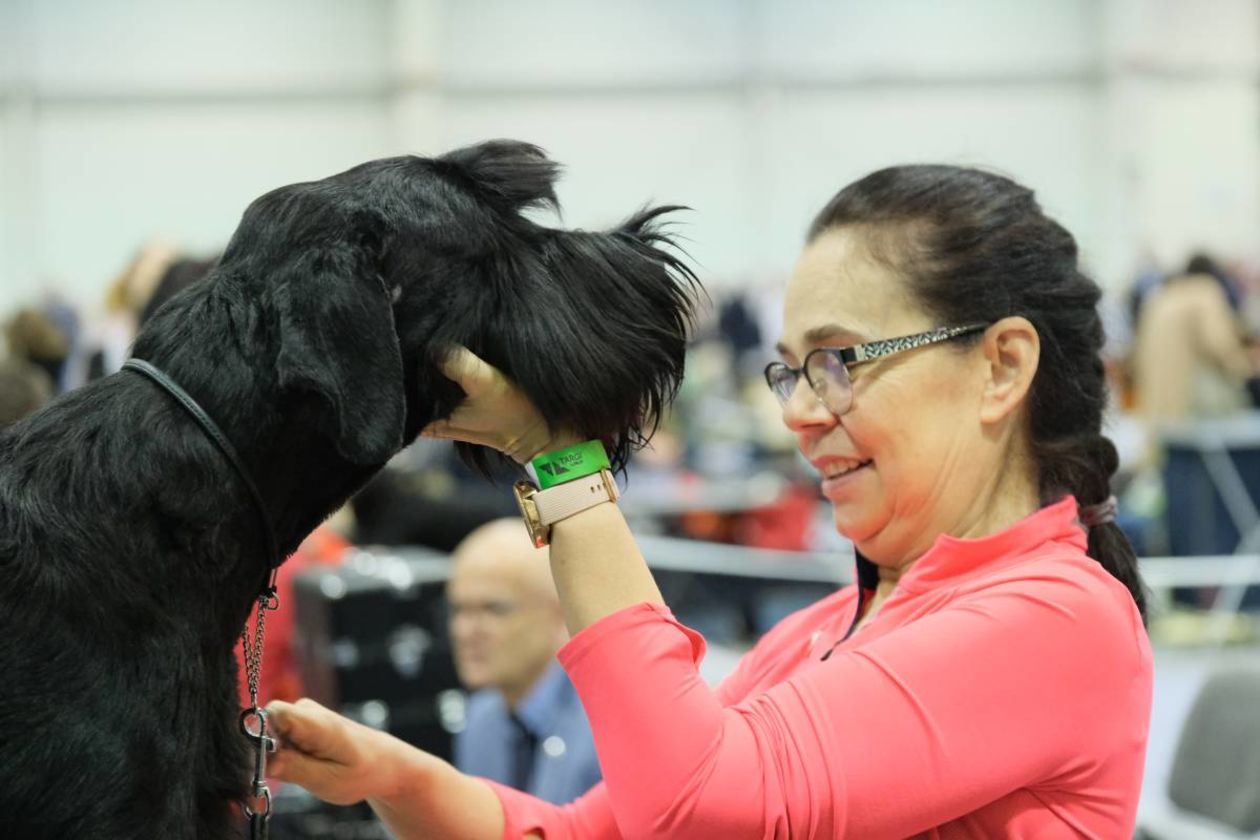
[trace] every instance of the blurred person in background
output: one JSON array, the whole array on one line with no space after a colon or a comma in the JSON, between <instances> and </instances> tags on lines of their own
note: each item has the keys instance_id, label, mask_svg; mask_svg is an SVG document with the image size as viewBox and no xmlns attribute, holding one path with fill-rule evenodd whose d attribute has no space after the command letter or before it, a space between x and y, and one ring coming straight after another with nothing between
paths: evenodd
<instances>
[{"instance_id":1,"label":"blurred person in background","mask_svg":"<svg viewBox=\"0 0 1260 840\"><path fill-rule=\"evenodd\" d=\"M71 385L77 385L117 372L130 353L131 345L139 328L161 305L187 287L208 274L217 261L218 255L206 258L188 256L176 245L160 240L152 240L137 250L126 266L110 283L105 296L103 314L87 321Z\"/></svg>"},{"instance_id":2,"label":"blurred person in background","mask_svg":"<svg viewBox=\"0 0 1260 840\"><path fill-rule=\"evenodd\" d=\"M112 281L105 296L103 315L83 318L69 303L50 293L39 307L27 307L17 312L6 325L5 333L10 356L22 359L46 371L56 394L117 371L128 356L137 330L162 304L207 274L219 257L199 258L186 256L170 244L155 242L141 248L121 274Z\"/></svg>"},{"instance_id":3,"label":"blurred person in background","mask_svg":"<svg viewBox=\"0 0 1260 840\"><path fill-rule=\"evenodd\" d=\"M993 173L947 166L904 166L878 171L841 190L815 218L787 291L777 360L764 373L801 452L817 470L837 528L857 548L856 582L779 622L714 690L698 674L706 642L668 611L603 474L569 469L576 481L534 495L564 512L539 537L551 544L550 564L571 638L558 654L590 718L605 781L569 806L556 806L501 785L462 774L445 762L307 701L269 706L283 745L271 764L276 774L334 803L367 800L399 838L835 837L1128 837L1135 823L1151 709L1152 661L1144 626L1145 596L1133 551L1114 521L1116 449L1100 429L1106 398L1098 286L1080 271L1076 240L1043 212L1030 190ZM464 350L454 350L443 369L469 395L458 409L424 433L533 456L579 464L594 444L548 424L504 375Z\"/></svg>"},{"instance_id":4,"label":"blurred person in background","mask_svg":"<svg viewBox=\"0 0 1260 840\"><path fill-rule=\"evenodd\" d=\"M7 324L6 335L10 358L20 359L43 370L54 387L59 381L69 353L69 341L59 326L45 314L35 308L25 308L18 311Z\"/></svg>"},{"instance_id":5,"label":"blurred person in background","mask_svg":"<svg viewBox=\"0 0 1260 840\"><path fill-rule=\"evenodd\" d=\"M167 301L209 274L218 261L218 256L207 258L199 258L178 256L165 268L157 284L138 311L137 325L142 326Z\"/></svg>"},{"instance_id":6,"label":"blurred person in background","mask_svg":"<svg viewBox=\"0 0 1260 840\"><path fill-rule=\"evenodd\" d=\"M1219 417L1241 411L1250 405L1246 382L1257 374L1256 362L1249 354L1247 342L1237 310L1238 296L1217 266L1207 255L1197 254L1190 259L1184 271L1169 278L1148 295L1139 315L1132 359L1136 390L1136 409L1145 424L1153 446L1161 428L1199 419ZM1150 456L1158 460L1156 451Z\"/></svg>"},{"instance_id":7,"label":"blurred person in background","mask_svg":"<svg viewBox=\"0 0 1260 840\"><path fill-rule=\"evenodd\" d=\"M82 357L75 384L94 380L118 371L128 356L139 325L141 314L171 267L181 258L181 250L172 243L154 239L141 246L123 269L109 284L105 293L103 313L87 321L82 342Z\"/></svg>"},{"instance_id":8,"label":"blurred person in background","mask_svg":"<svg viewBox=\"0 0 1260 840\"><path fill-rule=\"evenodd\" d=\"M53 394L53 382L45 370L20 358L11 358L0 361L0 430L39 409Z\"/></svg>"},{"instance_id":9,"label":"blurred person in background","mask_svg":"<svg viewBox=\"0 0 1260 840\"><path fill-rule=\"evenodd\" d=\"M547 550L536 550L518 518L496 520L476 529L455 549L447 593L455 665L461 682L473 692L469 699L465 727L454 739L454 763L462 772L491 779L560 805L585 794L601 777L590 729L576 692L554 656L567 639L560 603L550 574Z\"/></svg>"},{"instance_id":10,"label":"blurred person in background","mask_svg":"<svg viewBox=\"0 0 1260 840\"><path fill-rule=\"evenodd\" d=\"M1240 288L1215 260L1200 252L1148 296L1140 314L1131 358L1136 394L1134 412L1141 434L1134 479L1125 492L1126 523L1137 544L1149 553L1183 555L1227 553L1235 549L1241 524L1233 520L1217 493L1209 464L1193 440L1204 432L1228 448L1223 425L1213 429L1209 421L1241 416L1240 429L1249 425L1244 413L1253 407L1250 385L1260 373L1260 358L1249 344L1242 313L1245 302ZM1172 593L1174 603L1199 608L1209 608L1218 594L1214 588L1177 588ZM1246 472L1239 474L1244 494L1251 483ZM1186 622L1174 626L1195 627Z\"/></svg>"}]
</instances>

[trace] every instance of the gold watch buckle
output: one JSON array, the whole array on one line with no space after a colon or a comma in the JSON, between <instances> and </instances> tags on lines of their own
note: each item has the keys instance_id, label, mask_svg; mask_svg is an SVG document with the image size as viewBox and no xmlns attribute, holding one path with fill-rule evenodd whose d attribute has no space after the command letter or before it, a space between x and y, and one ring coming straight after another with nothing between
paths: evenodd
<instances>
[{"instance_id":1,"label":"gold watch buckle","mask_svg":"<svg viewBox=\"0 0 1260 840\"><path fill-rule=\"evenodd\" d=\"M549 545L550 533L550 527L543 524L540 517L534 497L540 489L528 481L521 480L514 483L513 490L528 533L535 548L541 548Z\"/></svg>"}]
</instances>

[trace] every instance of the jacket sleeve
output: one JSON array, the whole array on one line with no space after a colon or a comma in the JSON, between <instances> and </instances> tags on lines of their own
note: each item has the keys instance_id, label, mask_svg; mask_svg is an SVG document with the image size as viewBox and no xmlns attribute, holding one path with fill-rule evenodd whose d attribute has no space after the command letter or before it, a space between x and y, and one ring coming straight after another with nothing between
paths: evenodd
<instances>
[{"instance_id":1,"label":"jacket sleeve","mask_svg":"<svg viewBox=\"0 0 1260 840\"><path fill-rule=\"evenodd\" d=\"M504 840L518 840L533 833L548 840L620 840L621 836L614 819L606 788L602 782L597 784L584 796L567 805L558 806L488 779L484 779L498 795L506 816ZM776 636L793 633L794 618L790 618L771 630L749 653L742 657L734 670L713 691L720 705L730 705L747 694L750 674L766 656L767 649L774 651ZM703 639L696 634L692 634L700 648L694 661L698 664L703 648Z\"/></svg>"},{"instance_id":2,"label":"jacket sleeve","mask_svg":"<svg viewBox=\"0 0 1260 840\"><path fill-rule=\"evenodd\" d=\"M1143 706L1141 692L1149 692L1149 663L1142 663L1141 625L1133 608L1099 580L1027 580L992 588L798 670L791 678L733 707L724 708L696 672L703 641L663 608L643 603L608 616L575 636L559 654L586 707L601 759L610 809L624 837L824 838L843 837L905 837L964 815L1018 788L1082 769L1073 763L1110 746L1133 729L1115 725L1115 715Z\"/></svg>"},{"instance_id":3,"label":"jacket sleeve","mask_svg":"<svg viewBox=\"0 0 1260 840\"><path fill-rule=\"evenodd\" d=\"M614 821L605 788L601 783L573 802L565 805L556 805L499 783L484 779L499 797L505 816L504 840L518 840L531 835L551 840L619 840L621 836Z\"/></svg>"}]
</instances>

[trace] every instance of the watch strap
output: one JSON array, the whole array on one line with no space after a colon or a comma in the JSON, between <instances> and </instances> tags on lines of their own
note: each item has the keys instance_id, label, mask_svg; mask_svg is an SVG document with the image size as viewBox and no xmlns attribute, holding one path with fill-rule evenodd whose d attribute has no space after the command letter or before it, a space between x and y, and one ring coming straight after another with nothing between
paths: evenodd
<instances>
[{"instance_id":1,"label":"watch strap","mask_svg":"<svg viewBox=\"0 0 1260 840\"><path fill-rule=\"evenodd\" d=\"M542 525L549 526L581 511L607 501L616 501L619 497L619 491L610 471L605 469L591 475L564 483L536 493L533 498Z\"/></svg>"}]
</instances>

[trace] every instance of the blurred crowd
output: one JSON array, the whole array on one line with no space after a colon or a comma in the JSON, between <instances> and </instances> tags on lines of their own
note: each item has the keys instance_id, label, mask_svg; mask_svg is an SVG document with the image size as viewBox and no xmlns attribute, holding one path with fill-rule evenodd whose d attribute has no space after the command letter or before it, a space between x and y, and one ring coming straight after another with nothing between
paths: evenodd
<instances>
[{"instance_id":1,"label":"blurred crowd","mask_svg":"<svg viewBox=\"0 0 1260 840\"><path fill-rule=\"evenodd\" d=\"M0 357L0 428L32 412L55 395L119 370L129 353L130 346L139 328L164 302L207 274L218 258L193 256L169 244L155 241L140 248L116 277L106 283L99 307L85 310L69 303L50 290L41 301L28 304L3 317L5 340Z\"/></svg>"},{"instance_id":2,"label":"blurred crowd","mask_svg":"<svg viewBox=\"0 0 1260 840\"><path fill-rule=\"evenodd\" d=\"M640 497L659 503L645 506L642 526L659 533L771 548L828 550L837 540L818 503L816 483L778 418L778 407L763 383L762 368L772 356L778 320L777 289L770 287L716 288L697 326L683 388L649 448L639 454L629 476ZM1260 269L1197 252L1182 266L1167 268L1146 257L1130 284L1103 299L1108 326L1108 371L1112 385L1113 409L1109 431L1122 454L1118 485L1123 519L1140 551L1159 554L1168 551L1165 438L1176 431L1225 418L1260 427ZM209 273L217 257L188 253L171 244L154 240L140 247L104 289L97 309L79 309L52 293L2 317L6 342L0 358L0 427L15 421L57 394L120 369L138 329L167 300ZM422 440L399 455L353 502L340 529L357 544L422 545L448 552L475 527L512 512L510 498L459 463L450 446ZM761 478L730 483L733 476Z\"/></svg>"}]
</instances>

